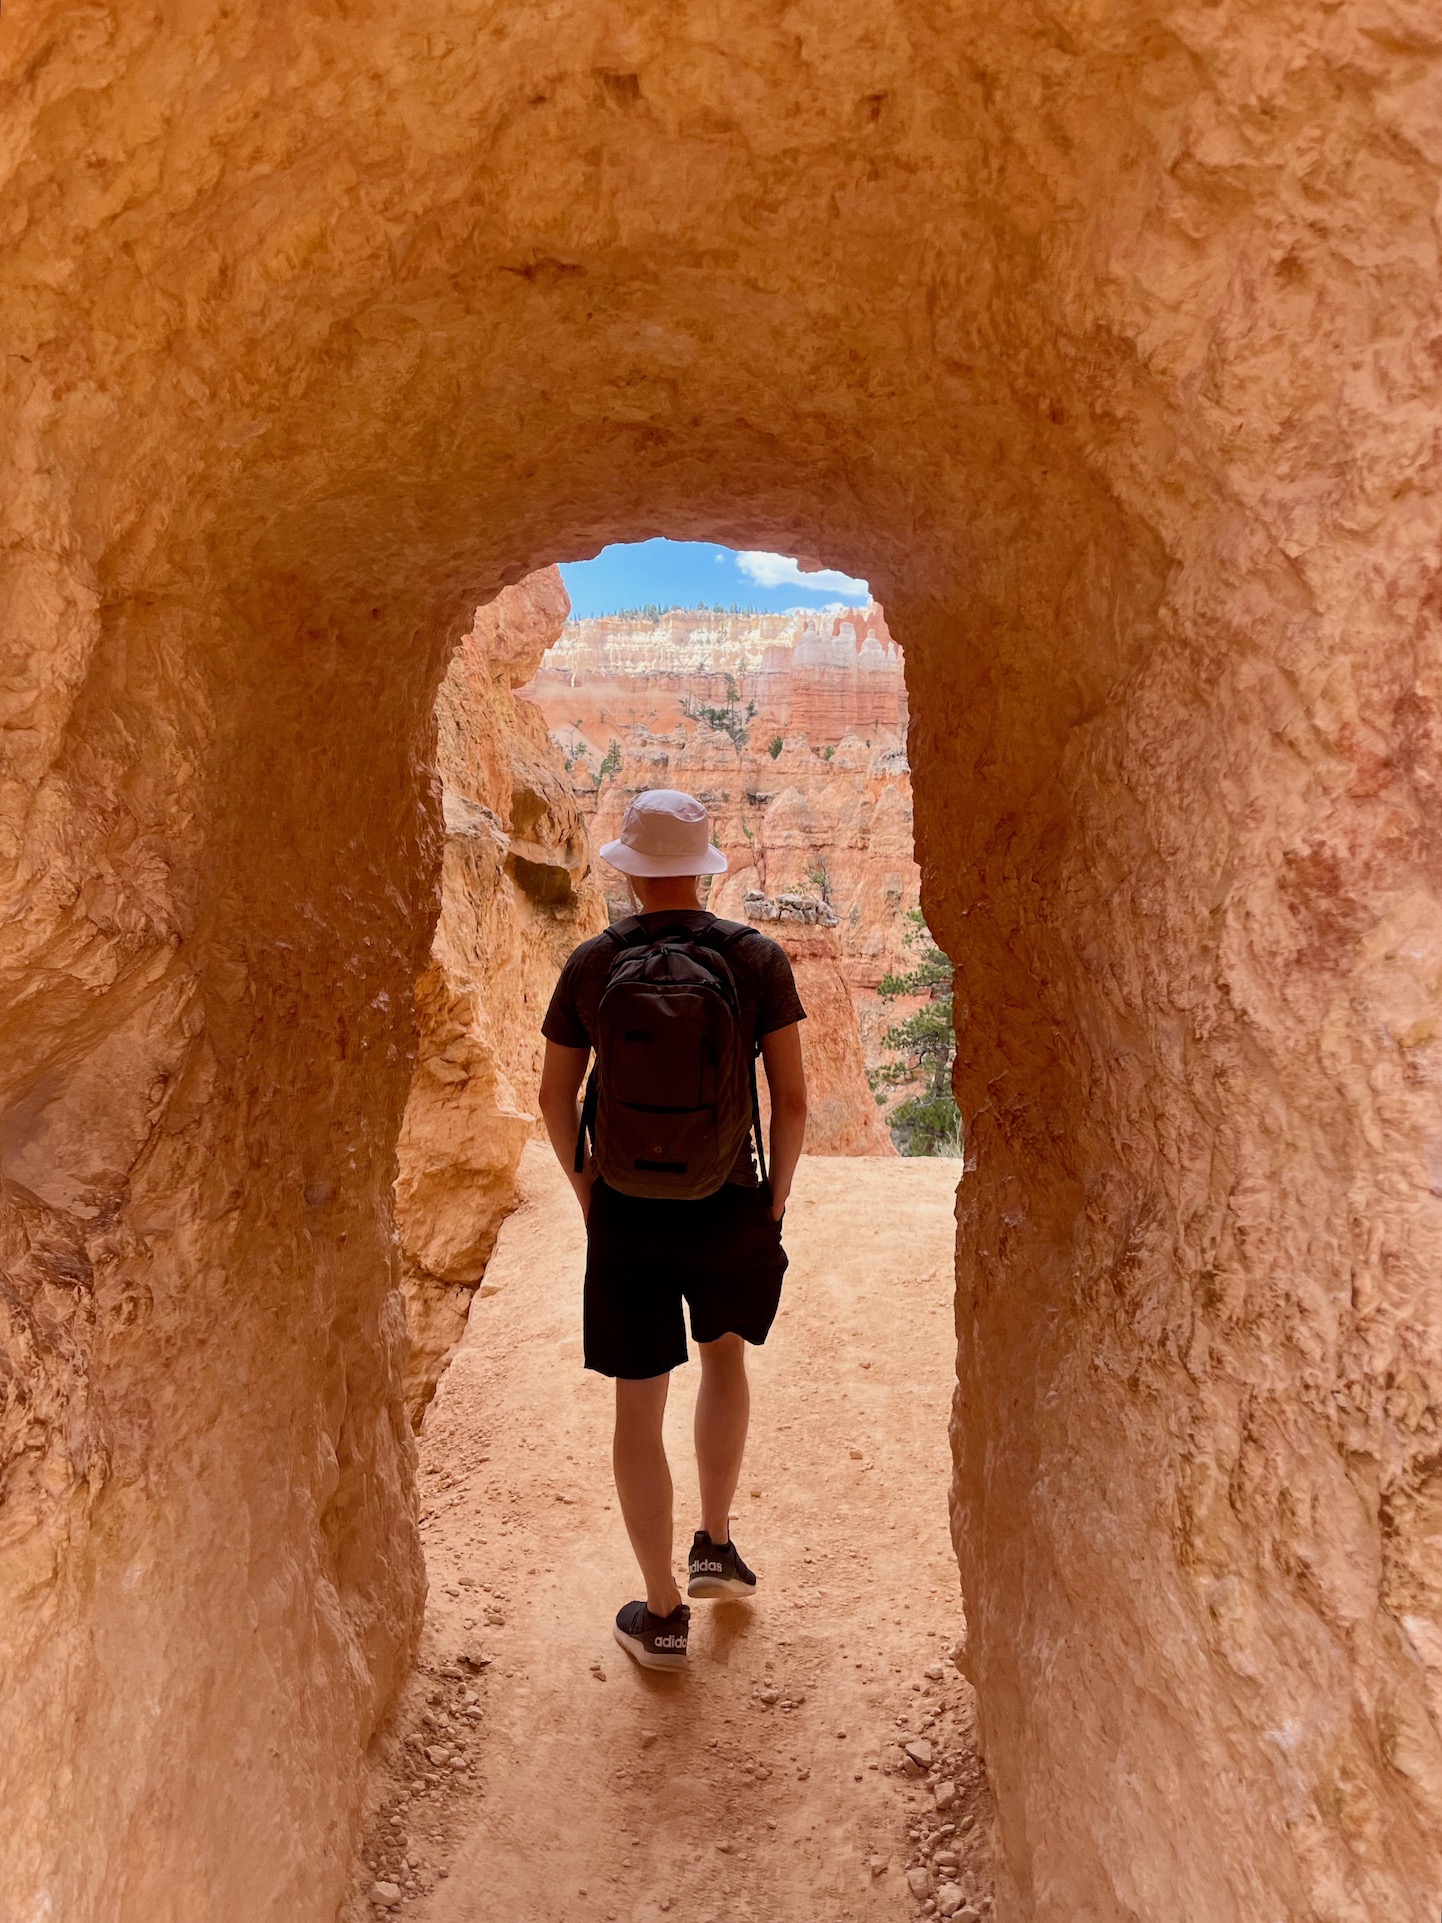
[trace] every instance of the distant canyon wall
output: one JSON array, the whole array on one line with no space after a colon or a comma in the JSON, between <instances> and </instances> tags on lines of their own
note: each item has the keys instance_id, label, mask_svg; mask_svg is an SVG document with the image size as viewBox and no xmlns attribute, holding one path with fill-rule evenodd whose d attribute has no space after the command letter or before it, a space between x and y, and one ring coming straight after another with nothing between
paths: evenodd
<instances>
[{"instance_id":1,"label":"distant canyon wall","mask_svg":"<svg viewBox=\"0 0 1442 1923\"><path fill-rule=\"evenodd\" d=\"M808 1111L804 1148L810 1154L887 1156L897 1153L866 1079L866 1065L854 1001L841 965L835 929L825 924L795 919L785 913L787 897L780 903L751 895L737 919L749 919L786 950L807 1019L802 1027L802 1046L807 1079ZM760 1089L763 1124L769 1129L770 1108L763 1076ZM762 903L766 911L783 910L774 920L771 912L756 913Z\"/></svg>"},{"instance_id":2,"label":"distant canyon wall","mask_svg":"<svg viewBox=\"0 0 1442 1923\"><path fill-rule=\"evenodd\" d=\"M710 906L721 915L744 920L746 894L812 896L834 909L835 926L805 936L805 966L814 984L806 1044L815 1110L808 1146L815 1153L891 1152L865 1072L885 1059L884 1032L915 1002L881 1000L876 991L884 976L912 968L908 915L918 906L920 875L913 857L911 778L904 745L907 714L903 659L878 606L821 615L725 615L703 609L569 622L525 692L543 711L570 765L574 791L598 847L618 834L629 800L646 788L672 786L703 799L731 868L711 890ZM602 865L599 872L615 913L629 903L623 881ZM838 1025L855 1021L860 1052L840 1037ZM766 927L788 946L790 923Z\"/></svg>"},{"instance_id":3,"label":"distant canyon wall","mask_svg":"<svg viewBox=\"0 0 1442 1923\"><path fill-rule=\"evenodd\" d=\"M570 622L541 664L530 692L563 737L569 729L592 743L624 728L674 729L700 705L753 707L755 735L761 743L776 732L803 734L814 748L835 747L849 734L905 740L908 716L902 653L889 634L883 610L874 603L865 608L786 614L747 614L699 608L598 617Z\"/></svg>"}]
</instances>

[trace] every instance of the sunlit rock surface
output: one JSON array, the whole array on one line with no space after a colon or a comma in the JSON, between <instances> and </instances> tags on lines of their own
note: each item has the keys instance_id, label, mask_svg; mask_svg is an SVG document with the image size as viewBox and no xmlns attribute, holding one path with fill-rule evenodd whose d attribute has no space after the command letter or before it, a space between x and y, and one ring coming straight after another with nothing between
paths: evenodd
<instances>
[{"instance_id":1,"label":"sunlit rock surface","mask_svg":"<svg viewBox=\"0 0 1442 1923\"><path fill-rule=\"evenodd\" d=\"M428 964L418 981L419 1056L399 1136L396 1202L409 1342L405 1395L413 1421L418 1421L459 1338L501 1223L516 1203L515 1177L522 1149L534 1130L541 1047L540 1022L561 966L572 948L605 925L604 903L590 871L586 829L539 711L511 691L531 674L542 650L558 633L569 606L558 572L550 568L503 592L479 614L451 661L436 704L444 834L441 909Z\"/></svg>"},{"instance_id":2,"label":"sunlit rock surface","mask_svg":"<svg viewBox=\"0 0 1442 1923\"><path fill-rule=\"evenodd\" d=\"M785 949L807 1017L801 1032L808 1098L805 1153L825 1155L891 1155L896 1152L868 1083L852 993L844 974L834 924L820 902L791 895L775 900L751 892L744 900L742 914ZM763 1114L770 1123L763 1076L761 1086Z\"/></svg>"},{"instance_id":3,"label":"sunlit rock surface","mask_svg":"<svg viewBox=\"0 0 1442 1923\"><path fill-rule=\"evenodd\" d=\"M774 731L804 734L816 748L835 747L847 735L905 737L907 706L903 661L880 607L874 603L864 608L769 615L680 608L572 620L544 657L528 692L544 710L558 734L573 733L600 758L610 736L642 725L657 733L675 728L695 706L732 704L754 712L756 736L763 741Z\"/></svg>"},{"instance_id":4,"label":"sunlit rock surface","mask_svg":"<svg viewBox=\"0 0 1442 1923\"><path fill-rule=\"evenodd\" d=\"M866 609L821 615L739 616L698 609L570 622L526 689L546 715L598 844L618 834L628 801L645 787L672 785L704 797L731 870L710 896L717 913L741 918L744 893L797 890L823 898L838 911L837 942L869 1068L891 1060L883 1036L914 1000L881 1001L875 993L884 976L914 968L911 915L919 901L920 872L914 859L911 777L905 749L906 698L901 655L876 604ZM603 866L598 873L617 913L628 902L623 882ZM858 1106L853 1119L857 1140L873 1138L870 1119Z\"/></svg>"}]
</instances>

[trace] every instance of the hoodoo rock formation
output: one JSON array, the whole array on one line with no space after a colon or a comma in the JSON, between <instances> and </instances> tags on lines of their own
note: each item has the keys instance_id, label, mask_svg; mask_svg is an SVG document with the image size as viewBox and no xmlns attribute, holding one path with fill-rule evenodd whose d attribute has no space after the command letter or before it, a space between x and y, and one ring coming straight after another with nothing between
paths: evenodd
<instances>
[{"instance_id":1,"label":"hoodoo rock formation","mask_svg":"<svg viewBox=\"0 0 1442 1923\"><path fill-rule=\"evenodd\" d=\"M833 911L817 901L791 895L774 899L748 892L735 918L750 920L787 951L807 1019L801 1030L809 1105L805 1138L806 1153L829 1155L889 1155L896 1152L871 1092L853 996L843 968ZM762 1077L760 1088L763 1115L769 1124L769 1106Z\"/></svg>"},{"instance_id":2,"label":"hoodoo rock formation","mask_svg":"<svg viewBox=\"0 0 1442 1923\"><path fill-rule=\"evenodd\" d=\"M914 857L911 780L905 750L906 697L901 656L876 605L865 610L821 616L735 616L704 610L670 610L653 618L605 617L570 622L525 691L542 709L571 765L575 791L598 844L615 835L630 799L647 786L677 785L706 799L731 870L710 898L717 913L741 918L747 891L819 895L836 910L836 943L870 1068L886 1058L880 1041L899 1009L875 993L884 975L913 966L906 941L921 885ZM889 1140L872 1126L875 1103L863 1081L833 1085L828 1078L851 1053L840 1043L813 1068L812 1082L829 1112L851 1111L843 1132L855 1142ZM615 910L625 907L624 886L601 872ZM808 1051L819 1045L819 1025L806 1031ZM837 1133L817 1122L818 1142Z\"/></svg>"},{"instance_id":3,"label":"hoodoo rock formation","mask_svg":"<svg viewBox=\"0 0 1442 1923\"><path fill-rule=\"evenodd\" d=\"M955 962L968 1159L959 1199L952 1520L1003 1858L1002 1923L1414 1923L1442 1901L1442 1033L1442 339L1438 24L1434 0L1112 4L668 4L197 0L185 7L23 0L0 25L0 383L0 1261L3 1265L0 1780L7 1906L73 1923L329 1923L344 1881L364 1752L411 1656L422 1587L392 1194L445 849L431 715L448 658L476 606L544 564L659 532L816 557L870 580L904 649L926 918Z\"/></svg>"},{"instance_id":4,"label":"hoodoo rock formation","mask_svg":"<svg viewBox=\"0 0 1442 1923\"><path fill-rule=\"evenodd\" d=\"M396 1203L408 1337L406 1400L417 1421L465 1327L466 1314L502 1221L514 1205L520 1153L534 1129L541 1045L539 1024L560 967L572 948L605 925L604 903L590 871L586 830L539 710L513 693L560 630L570 604L555 568L534 575L482 608L451 660L436 703L444 844L440 910L428 964L417 983L418 1059L400 1131Z\"/></svg>"},{"instance_id":5,"label":"hoodoo rock formation","mask_svg":"<svg viewBox=\"0 0 1442 1923\"><path fill-rule=\"evenodd\" d=\"M697 608L573 620L543 658L529 692L558 730L603 753L609 737L643 726L656 733L671 730L698 707L731 704L754 712L755 732L761 742L775 732L803 734L816 747L836 746L847 735L906 738L907 700L901 651L891 637L882 609L874 603L864 609L781 615L752 614Z\"/></svg>"}]
</instances>

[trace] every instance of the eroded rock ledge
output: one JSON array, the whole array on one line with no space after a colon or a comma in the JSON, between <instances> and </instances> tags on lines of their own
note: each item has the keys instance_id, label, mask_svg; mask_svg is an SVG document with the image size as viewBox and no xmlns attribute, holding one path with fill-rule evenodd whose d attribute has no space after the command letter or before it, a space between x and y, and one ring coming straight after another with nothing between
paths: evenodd
<instances>
[{"instance_id":1,"label":"eroded rock ledge","mask_svg":"<svg viewBox=\"0 0 1442 1923\"><path fill-rule=\"evenodd\" d=\"M840 918L831 905L814 896L784 893L774 898L758 892L748 891L743 897L742 908L747 919L759 924L788 923L835 928Z\"/></svg>"},{"instance_id":2,"label":"eroded rock ledge","mask_svg":"<svg viewBox=\"0 0 1442 1923\"><path fill-rule=\"evenodd\" d=\"M437 703L438 761L445 833L440 910L428 965L416 985L419 1056L400 1131L395 1204L409 1340L405 1402L417 1425L459 1339L502 1221L515 1205L518 1161L536 1123L541 1018L563 961L573 947L605 925L605 905L590 871L587 832L539 710L515 694L566 620L570 602L554 567L507 589L481 611L452 658Z\"/></svg>"}]
</instances>

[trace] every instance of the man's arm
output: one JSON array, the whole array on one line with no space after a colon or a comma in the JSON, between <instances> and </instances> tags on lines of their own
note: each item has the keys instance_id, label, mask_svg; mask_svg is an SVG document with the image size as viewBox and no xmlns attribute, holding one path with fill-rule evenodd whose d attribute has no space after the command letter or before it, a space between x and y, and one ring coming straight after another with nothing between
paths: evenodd
<instances>
[{"instance_id":1,"label":"man's arm","mask_svg":"<svg viewBox=\"0 0 1442 1923\"><path fill-rule=\"evenodd\" d=\"M799 1024L794 1022L762 1036L761 1051L771 1103L770 1144L770 1178L773 1218L780 1220L789 1195L796 1166L802 1151L807 1115L807 1096Z\"/></svg>"},{"instance_id":2,"label":"man's arm","mask_svg":"<svg viewBox=\"0 0 1442 1923\"><path fill-rule=\"evenodd\" d=\"M575 1152L580 1122L579 1094L590 1054L589 1048L573 1048L546 1040L539 1096L539 1105L552 1147L576 1194L584 1217L588 1212L594 1173L588 1155L586 1168L580 1174L575 1171Z\"/></svg>"}]
</instances>

